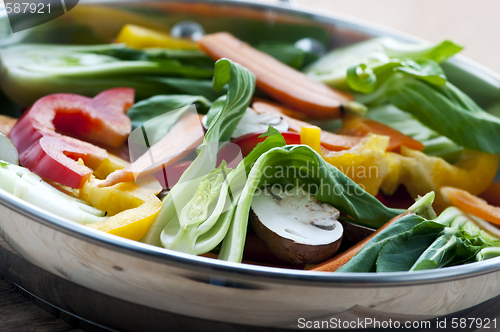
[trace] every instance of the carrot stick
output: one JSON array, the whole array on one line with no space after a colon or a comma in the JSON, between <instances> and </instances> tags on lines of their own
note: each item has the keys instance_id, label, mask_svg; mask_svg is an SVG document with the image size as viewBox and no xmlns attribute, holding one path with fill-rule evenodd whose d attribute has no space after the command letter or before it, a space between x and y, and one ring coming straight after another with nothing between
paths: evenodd
<instances>
[{"instance_id":1,"label":"carrot stick","mask_svg":"<svg viewBox=\"0 0 500 332\"><path fill-rule=\"evenodd\" d=\"M295 110L303 113L312 118L338 118L341 114L341 107L354 99L352 95L334 90L320 82L315 81L304 74L282 63L271 56L259 51L228 33L223 32L206 35L198 41L198 46L214 59L227 58L242 65L255 74L258 88L280 102Z\"/></svg>"},{"instance_id":2,"label":"carrot stick","mask_svg":"<svg viewBox=\"0 0 500 332\"><path fill-rule=\"evenodd\" d=\"M496 206L500 206L500 182L494 182L490 184L490 185L484 192L479 195L482 199L486 200L489 204Z\"/></svg>"},{"instance_id":3,"label":"carrot stick","mask_svg":"<svg viewBox=\"0 0 500 332\"><path fill-rule=\"evenodd\" d=\"M390 136L390 142L387 151L400 151L402 145L415 150L422 151L425 147L422 143L408 136L393 128L379 122L352 114L345 114L343 117L343 126L339 132L341 134L355 136L365 136L370 133L381 135Z\"/></svg>"},{"instance_id":4,"label":"carrot stick","mask_svg":"<svg viewBox=\"0 0 500 332\"><path fill-rule=\"evenodd\" d=\"M282 117L288 123L290 131L298 132L300 133L302 127L308 127L312 124L291 117L286 114L290 114L291 111L274 103L259 100L252 103L252 108L258 113L265 113ZM338 135L325 131L321 131L321 144L330 151L339 151L349 149L360 143L361 138L352 136Z\"/></svg>"},{"instance_id":5,"label":"carrot stick","mask_svg":"<svg viewBox=\"0 0 500 332\"><path fill-rule=\"evenodd\" d=\"M345 264L357 253L361 250L363 246L367 244L372 238L381 232L402 217L407 215L411 212L407 211L406 212L393 218L390 220L375 232L349 249L334 257L309 269L312 271L333 272L335 271Z\"/></svg>"},{"instance_id":6,"label":"carrot stick","mask_svg":"<svg viewBox=\"0 0 500 332\"><path fill-rule=\"evenodd\" d=\"M117 183L133 181L140 175L151 174L162 170L162 169L179 161L187 155L203 141L204 135L199 116L191 113L185 113L166 135L155 144L143 155L126 168L109 174L105 181L99 184L99 187L104 187L111 186Z\"/></svg>"},{"instance_id":7,"label":"carrot stick","mask_svg":"<svg viewBox=\"0 0 500 332\"><path fill-rule=\"evenodd\" d=\"M500 226L500 208L489 204L484 200L476 196L472 195L467 191L451 187L441 187L441 193L444 199L453 205L465 212L490 222Z\"/></svg>"}]
</instances>

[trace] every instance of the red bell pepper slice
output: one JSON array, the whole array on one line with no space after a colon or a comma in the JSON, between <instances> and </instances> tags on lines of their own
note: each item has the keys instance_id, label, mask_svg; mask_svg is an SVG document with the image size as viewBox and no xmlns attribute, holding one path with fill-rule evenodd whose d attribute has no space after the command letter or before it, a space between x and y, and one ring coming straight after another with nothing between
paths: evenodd
<instances>
[{"instance_id":1,"label":"red bell pepper slice","mask_svg":"<svg viewBox=\"0 0 500 332\"><path fill-rule=\"evenodd\" d=\"M243 156L247 156L253 149L259 143L264 141L267 137L259 137L264 133L250 133L239 137L232 140L232 142L240 147ZM293 132L285 132L281 133L284 138L287 145L297 144L301 144L300 141L300 134Z\"/></svg>"},{"instance_id":2,"label":"red bell pepper slice","mask_svg":"<svg viewBox=\"0 0 500 332\"><path fill-rule=\"evenodd\" d=\"M79 157L91 168L97 167L107 156L106 150L75 138L61 134L57 131L92 142L100 143L112 147L119 147L125 142L131 130L131 121L126 115L126 110L134 103L134 90L129 88L116 88L107 90L92 98L71 94L53 94L40 99L25 113L12 130L9 135L19 152L21 164L40 176L74 188L80 188L91 175L91 169L78 163Z\"/></svg>"}]
</instances>

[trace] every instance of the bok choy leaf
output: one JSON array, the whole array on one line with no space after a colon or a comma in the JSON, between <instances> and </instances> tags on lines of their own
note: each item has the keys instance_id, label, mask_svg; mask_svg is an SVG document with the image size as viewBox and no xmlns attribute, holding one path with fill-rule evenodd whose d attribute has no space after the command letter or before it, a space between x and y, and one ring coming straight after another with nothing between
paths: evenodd
<instances>
[{"instance_id":1,"label":"bok choy leaf","mask_svg":"<svg viewBox=\"0 0 500 332\"><path fill-rule=\"evenodd\" d=\"M470 98L449 82L443 85L433 85L414 77L409 77L401 72L395 73L377 90L371 94L361 97L366 102L378 100L386 98L391 103L400 109L411 114L424 125L460 145L470 149L495 154L500 154L500 147L497 143L500 139L500 119L484 111Z\"/></svg>"},{"instance_id":2,"label":"bok choy leaf","mask_svg":"<svg viewBox=\"0 0 500 332\"><path fill-rule=\"evenodd\" d=\"M177 109L194 104L198 104L197 111L203 114L203 110L211 106L211 102L202 96L186 95L158 95L136 103L127 111L127 116L131 119L133 128L135 129L144 123L158 116Z\"/></svg>"},{"instance_id":3,"label":"bok choy leaf","mask_svg":"<svg viewBox=\"0 0 500 332\"><path fill-rule=\"evenodd\" d=\"M422 124L411 114L402 111L391 104L387 104L370 108L366 115L369 118L385 124L419 141L424 144L425 148L423 152L427 155L432 156L440 157L451 163L455 163L459 158L464 149L446 137L441 135L435 131L430 129Z\"/></svg>"},{"instance_id":4,"label":"bok choy leaf","mask_svg":"<svg viewBox=\"0 0 500 332\"><path fill-rule=\"evenodd\" d=\"M182 92L169 82L161 81L164 77L202 80L212 78L213 74L211 67L204 63L199 63L194 60L204 56L197 53L188 54L157 50L154 53L131 49L119 44L88 46L74 46L28 44L8 47L1 50L0 55L2 73L1 86L6 95L17 103L27 107L41 97L53 93L65 92L93 96L98 92L113 87L131 87L136 89L136 94L139 99L150 97L157 94L164 94L170 91L177 93Z\"/></svg>"},{"instance_id":5,"label":"bok choy leaf","mask_svg":"<svg viewBox=\"0 0 500 332\"><path fill-rule=\"evenodd\" d=\"M182 175L178 182L164 199L162 208L153 225L141 241L147 243L158 246L162 246L161 235L164 229L167 233L172 233L181 228L178 215L191 199L205 176L215 168L218 152L221 146L226 143L221 136L228 132L228 128L235 128L249 105L255 89L255 76L245 68L226 59L222 59L216 62L214 80L214 87L220 90L228 83L228 91L226 96L222 97L224 101L222 107L215 117L206 133L199 155Z\"/></svg>"},{"instance_id":6,"label":"bok choy leaf","mask_svg":"<svg viewBox=\"0 0 500 332\"><path fill-rule=\"evenodd\" d=\"M410 271L425 270L439 268L446 266L467 263L485 258L476 256L484 249L498 247L500 243L499 239L495 238L479 228L475 223L470 220L468 216L458 209L452 207L444 211L443 214L448 211L457 214L456 218L443 230L439 236L421 255L411 268Z\"/></svg>"},{"instance_id":7,"label":"bok choy leaf","mask_svg":"<svg viewBox=\"0 0 500 332\"><path fill-rule=\"evenodd\" d=\"M360 63L364 66L359 73L363 76L368 77L372 72L383 71L394 65L393 60L399 61L400 59L418 62L429 60L433 60L439 63L461 51L463 47L447 40L434 44L414 44L401 42L389 37L373 38L366 41L342 48L335 49L318 60L306 68L305 72L312 77L329 85L336 88L346 90L350 90L349 84L346 78L349 68L356 68Z\"/></svg>"}]
</instances>

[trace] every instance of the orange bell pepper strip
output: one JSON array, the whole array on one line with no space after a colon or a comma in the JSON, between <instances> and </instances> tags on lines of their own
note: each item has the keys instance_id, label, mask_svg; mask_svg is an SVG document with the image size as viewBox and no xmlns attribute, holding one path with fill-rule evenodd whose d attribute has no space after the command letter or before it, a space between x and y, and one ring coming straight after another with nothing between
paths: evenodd
<instances>
[{"instance_id":1,"label":"orange bell pepper strip","mask_svg":"<svg viewBox=\"0 0 500 332\"><path fill-rule=\"evenodd\" d=\"M55 94L44 97L35 102L16 124L9 134L12 141L18 150L21 164L37 175L73 188L80 188L90 176L92 172L91 168L97 167L107 156L107 151L85 141L97 142L112 147L119 147L124 143L131 131L131 122L124 112L134 103L134 90L129 88L116 88L107 90L92 98L71 94ZM84 139L84 141L58 133L56 129L60 132ZM83 160L88 167L78 163L79 158Z\"/></svg>"},{"instance_id":2,"label":"orange bell pepper strip","mask_svg":"<svg viewBox=\"0 0 500 332\"><path fill-rule=\"evenodd\" d=\"M404 134L397 130L379 122L366 118L352 114L345 114L342 119L343 125L339 132L339 134L354 136L365 136L370 133L381 135L390 136L390 142L387 151L393 151L400 152L401 146L405 146L414 150L422 151L425 147L422 143Z\"/></svg>"},{"instance_id":3,"label":"orange bell pepper strip","mask_svg":"<svg viewBox=\"0 0 500 332\"><path fill-rule=\"evenodd\" d=\"M203 142L204 135L202 126L200 122L200 118L197 114L185 113L165 136L156 143L143 155L126 168L114 172L107 176L106 180L99 184L100 187L110 186L122 182L127 182L136 180L140 175L151 174L155 173L181 160Z\"/></svg>"},{"instance_id":4,"label":"orange bell pepper strip","mask_svg":"<svg viewBox=\"0 0 500 332\"><path fill-rule=\"evenodd\" d=\"M262 91L289 107L306 115L311 118L323 119L340 117L342 107L355 99L352 95L335 90L282 63L271 56L259 51L228 33L223 32L206 35L198 41L199 47L215 60L226 58L238 63L247 68L256 75L256 86Z\"/></svg>"},{"instance_id":5,"label":"orange bell pepper strip","mask_svg":"<svg viewBox=\"0 0 500 332\"><path fill-rule=\"evenodd\" d=\"M0 132L4 133L5 135L9 135L10 132L17 122L18 120L5 115L0 115Z\"/></svg>"},{"instance_id":6,"label":"orange bell pepper strip","mask_svg":"<svg viewBox=\"0 0 500 332\"><path fill-rule=\"evenodd\" d=\"M149 48L163 48L176 49L195 50L199 47L194 42L187 40L173 37L166 33L131 24L127 24L120 31L116 39L116 43L125 43L127 46L138 49Z\"/></svg>"},{"instance_id":7,"label":"orange bell pepper strip","mask_svg":"<svg viewBox=\"0 0 500 332\"><path fill-rule=\"evenodd\" d=\"M489 204L484 200L476 196L472 195L467 191L451 187L441 187L441 193L444 199L454 206L455 206L465 212L500 226L500 207L494 206Z\"/></svg>"},{"instance_id":8,"label":"orange bell pepper strip","mask_svg":"<svg viewBox=\"0 0 500 332\"><path fill-rule=\"evenodd\" d=\"M311 124L293 117L297 112L293 111L274 103L262 100L258 100L252 104L252 108L258 113L265 113L283 118L288 123L290 131L300 133L302 127L310 127ZM340 135L325 131L321 131L321 144L330 151L339 151L348 149L353 147L360 143L361 138L352 136Z\"/></svg>"}]
</instances>

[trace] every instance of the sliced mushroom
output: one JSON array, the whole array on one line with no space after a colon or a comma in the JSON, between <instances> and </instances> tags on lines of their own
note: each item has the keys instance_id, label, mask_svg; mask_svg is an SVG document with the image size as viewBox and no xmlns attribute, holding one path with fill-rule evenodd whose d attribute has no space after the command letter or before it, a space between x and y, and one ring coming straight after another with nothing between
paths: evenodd
<instances>
[{"instance_id":1,"label":"sliced mushroom","mask_svg":"<svg viewBox=\"0 0 500 332\"><path fill-rule=\"evenodd\" d=\"M339 220L343 227L344 231L344 235L343 239L352 245L353 245L363 240L374 233L376 231L370 228L355 224L348 221L343 220Z\"/></svg>"},{"instance_id":2,"label":"sliced mushroom","mask_svg":"<svg viewBox=\"0 0 500 332\"><path fill-rule=\"evenodd\" d=\"M261 113L257 113L252 108L248 108L241 119L233 133L231 138L237 138L250 133L256 133L268 131L267 130L270 125L282 133L288 131L289 127L288 123L281 117L273 114ZM207 120L207 116L202 117L202 124L206 130L208 129Z\"/></svg>"},{"instance_id":3,"label":"sliced mushroom","mask_svg":"<svg viewBox=\"0 0 500 332\"><path fill-rule=\"evenodd\" d=\"M18 165L19 165L19 157L18 152L11 139L1 132L0 133L0 160L2 160L11 164Z\"/></svg>"},{"instance_id":4,"label":"sliced mushroom","mask_svg":"<svg viewBox=\"0 0 500 332\"><path fill-rule=\"evenodd\" d=\"M250 215L250 221L258 237L264 241L274 255L283 260L298 264L308 264L321 262L333 256L338 249L342 240L343 228L338 219L340 212L330 205L319 202L307 192L299 188L295 188L289 191L268 187L255 194Z\"/></svg>"}]
</instances>

